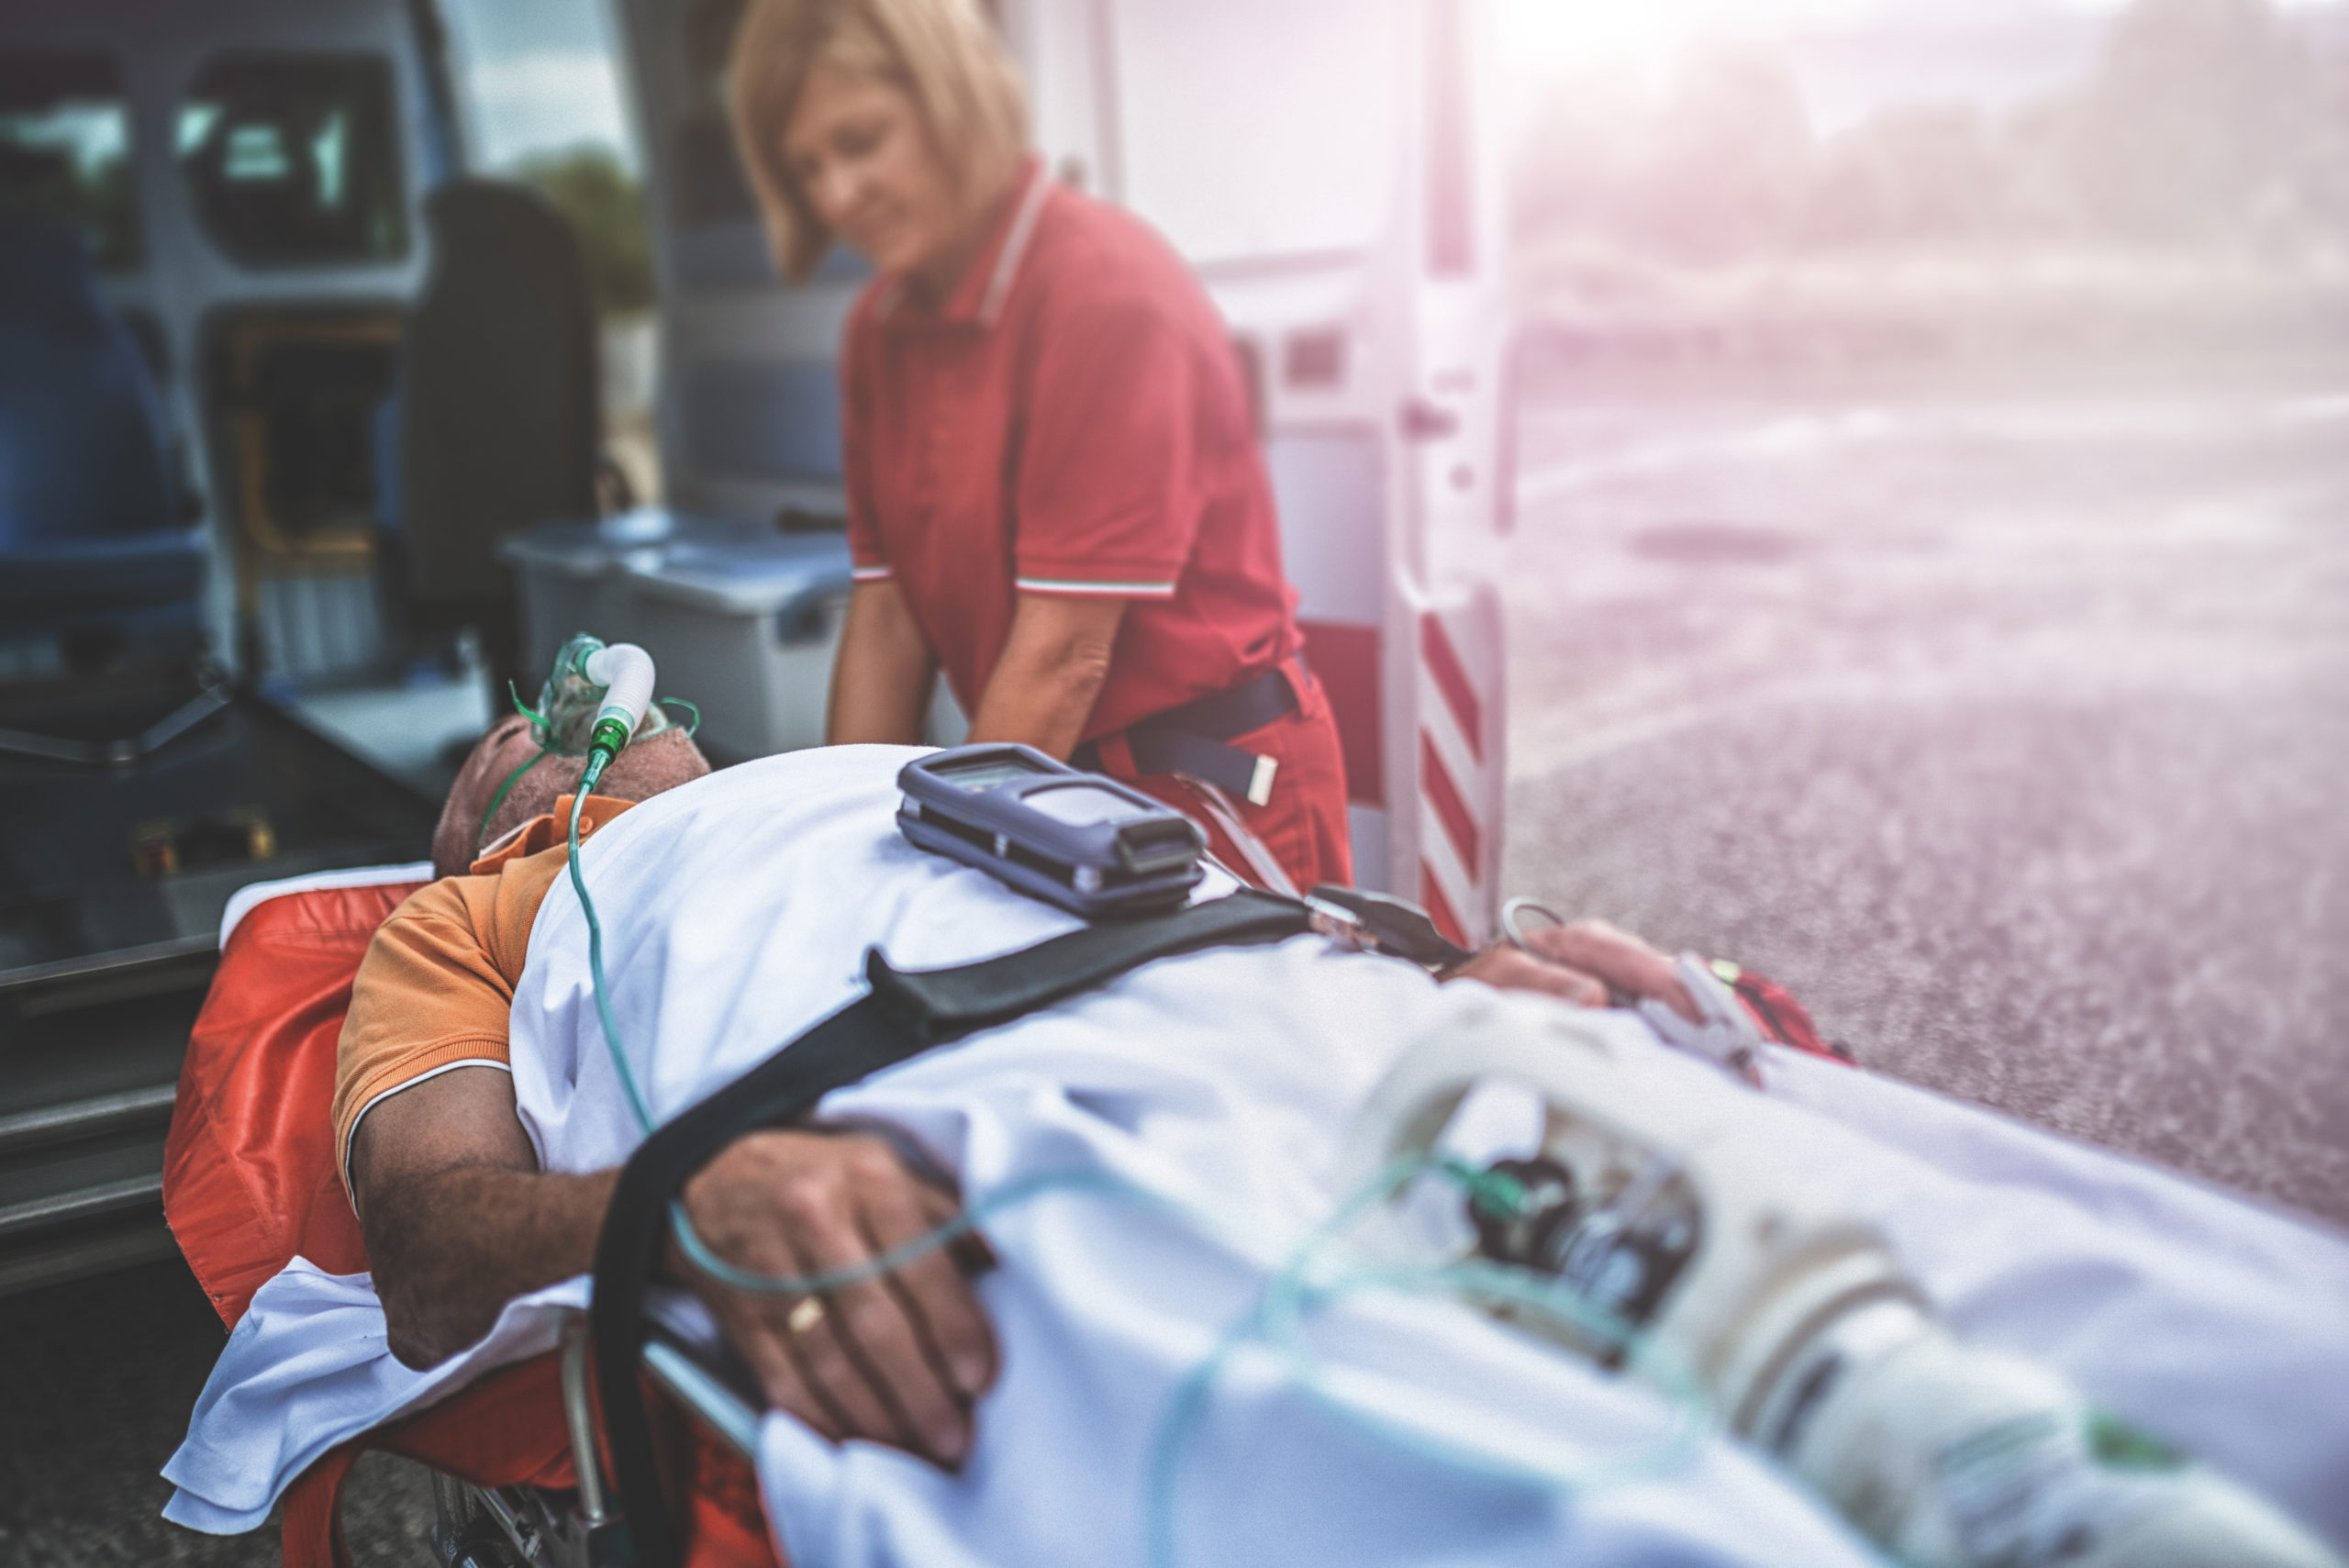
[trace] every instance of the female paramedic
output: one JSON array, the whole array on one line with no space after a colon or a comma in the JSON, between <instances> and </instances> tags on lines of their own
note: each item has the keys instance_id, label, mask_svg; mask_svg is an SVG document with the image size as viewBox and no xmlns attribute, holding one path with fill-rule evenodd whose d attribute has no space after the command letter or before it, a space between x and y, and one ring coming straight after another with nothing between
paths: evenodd
<instances>
[{"instance_id":1,"label":"female paramedic","mask_svg":"<svg viewBox=\"0 0 2349 1568\"><path fill-rule=\"evenodd\" d=\"M737 36L731 69L735 132L785 272L805 278L836 238L865 255L878 273L852 311L842 351L844 462L855 582L830 692L828 740L916 742L939 668L972 720L971 739L1021 741L1132 782L1207 824L1215 851L1239 873L1274 883L1270 862L1299 888L1350 879L1343 764L1330 705L1304 664L1270 492L1237 361L1216 309L1165 242L1136 218L1055 183L1026 147L1026 106L1012 67L973 0L753 0Z\"/></svg>"}]
</instances>

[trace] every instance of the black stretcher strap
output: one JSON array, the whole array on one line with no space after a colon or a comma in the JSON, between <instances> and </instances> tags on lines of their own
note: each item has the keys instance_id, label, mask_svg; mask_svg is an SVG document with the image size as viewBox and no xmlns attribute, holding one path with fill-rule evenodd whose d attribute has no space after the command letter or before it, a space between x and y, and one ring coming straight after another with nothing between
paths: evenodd
<instances>
[{"instance_id":1,"label":"black stretcher strap","mask_svg":"<svg viewBox=\"0 0 2349 1568\"><path fill-rule=\"evenodd\" d=\"M789 1123L809 1113L824 1095L934 1047L1016 1018L1105 983L1154 959L1216 946L1271 942L1310 929L1310 913L1297 902L1244 889L1229 896L1143 919L1088 926L1012 954L943 971L899 972L876 949L867 951L868 994L820 1021L757 1066L653 1131L626 1163L598 1235L590 1316L607 1451L631 1537L637 1568L675 1568L678 1544L659 1484L638 1371L645 1340L644 1295L668 1234L670 1203L696 1171L725 1146L749 1131Z\"/></svg>"},{"instance_id":2,"label":"black stretcher strap","mask_svg":"<svg viewBox=\"0 0 2349 1568\"><path fill-rule=\"evenodd\" d=\"M1123 732L1138 775L1183 773L1209 782L1241 798L1247 798L1256 772L1256 755L1224 742L1262 728L1300 708L1298 694L1310 679L1302 653L1293 657L1294 674L1280 665L1232 688L1138 719ZM1071 762L1088 771L1101 771L1098 742L1088 741L1077 747Z\"/></svg>"}]
</instances>

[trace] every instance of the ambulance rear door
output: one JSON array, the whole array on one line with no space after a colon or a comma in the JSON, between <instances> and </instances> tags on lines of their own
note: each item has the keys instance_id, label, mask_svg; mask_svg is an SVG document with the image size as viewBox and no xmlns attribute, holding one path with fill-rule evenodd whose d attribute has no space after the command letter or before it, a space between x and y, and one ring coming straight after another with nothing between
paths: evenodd
<instances>
[{"instance_id":1,"label":"ambulance rear door","mask_svg":"<svg viewBox=\"0 0 2349 1568\"><path fill-rule=\"evenodd\" d=\"M1335 706L1346 750L1356 880L1422 902L1455 937L1479 939L1493 929L1505 784L1504 651L1497 568L1508 503L1506 254L1490 61L1491 15L1481 0L1004 0L1003 22L1030 74L1039 140L1063 174L1138 212L1173 239L1217 299L1250 376L1312 664Z\"/></svg>"}]
</instances>

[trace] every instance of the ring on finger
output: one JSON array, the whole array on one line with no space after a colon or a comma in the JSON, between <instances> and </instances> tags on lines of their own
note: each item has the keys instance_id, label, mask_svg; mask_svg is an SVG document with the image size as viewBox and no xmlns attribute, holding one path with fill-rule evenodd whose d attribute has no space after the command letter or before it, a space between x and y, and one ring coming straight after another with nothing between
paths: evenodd
<instances>
[{"instance_id":1,"label":"ring on finger","mask_svg":"<svg viewBox=\"0 0 2349 1568\"><path fill-rule=\"evenodd\" d=\"M1562 916L1549 906L1531 897L1516 896L1504 903L1500 915L1500 921L1505 936L1514 946L1541 957L1527 940L1526 916L1538 916L1553 927L1564 927L1566 923Z\"/></svg>"},{"instance_id":2,"label":"ring on finger","mask_svg":"<svg viewBox=\"0 0 2349 1568\"><path fill-rule=\"evenodd\" d=\"M803 1297L794 1305L785 1318L785 1327L787 1332L795 1337L810 1331L824 1318L826 1312L825 1303L819 1296L810 1294Z\"/></svg>"}]
</instances>

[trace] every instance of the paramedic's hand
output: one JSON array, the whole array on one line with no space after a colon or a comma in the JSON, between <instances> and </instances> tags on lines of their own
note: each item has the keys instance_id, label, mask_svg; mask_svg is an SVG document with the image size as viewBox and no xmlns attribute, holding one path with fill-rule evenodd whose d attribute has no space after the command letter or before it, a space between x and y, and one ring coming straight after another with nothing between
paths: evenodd
<instances>
[{"instance_id":1,"label":"paramedic's hand","mask_svg":"<svg viewBox=\"0 0 2349 1568\"><path fill-rule=\"evenodd\" d=\"M1506 940L1487 948L1445 978L1478 979L1499 989L1535 990L1583 1006L1609 1006L1611 995L1633 1002L1652 998L1661 1001L1692 1023L1701 1023L1701 1014L1676 973L1674 959L1642 940L1602 920L1586 919L1561 926L1543 926L1525 932L1532 952Z\"/></svg>"},{"instance_id":2,"label":"paramedic's hand","mask_svg":"<svg viewBox=\"0 0 2349 1568\"><path fill-rule=\"evenodd\" d=\"M995 1337L955 1260L971 1251L941 1246L896 1270L813 1298L751 1294L725 1287L701 1274L673 1251L670 1266L700 1295L762 1384L768 1399L836 1442L854 1437L888 1443L952 1469L969 1452L974 1402L996 1377ZM722 1259L747 1271L781 1277L843 1270L930 1233L960 1212L954 1197L912 1174L886 1143L870 1136L769 1130L748 1135L728 1147L685 1185L683 1196L695 1230Z\"/></svg>"}]
</instances>

